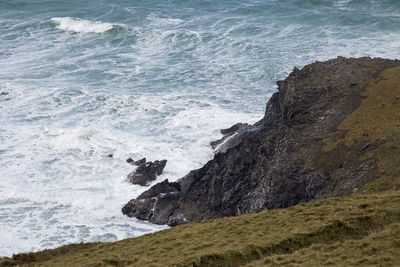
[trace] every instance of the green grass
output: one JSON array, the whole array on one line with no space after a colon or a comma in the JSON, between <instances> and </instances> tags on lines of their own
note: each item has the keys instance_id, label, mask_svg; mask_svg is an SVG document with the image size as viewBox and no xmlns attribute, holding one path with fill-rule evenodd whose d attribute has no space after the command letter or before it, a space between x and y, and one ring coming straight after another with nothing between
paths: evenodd
<instances>
[{"instance_id":1,"label":"green grass","mask_svg":"<svg viewBox=\"0 0 400 267\"><path fill-rule=\"evenodd\" d=\"M318 265L331 262L339 264L343 262L356 264L360 261L379 264L400 263L399 249L400 241L400 190L366 194L354 194L346 197L334 198L302 204L286 209L264 211L259 213L189 224L136 238L127 239L118 242L69 245L37 253L19 254L10 259L0 260L0 266L28 264L34 266L234 266L246 264L262 265L268 263L294 263L310 265Z\"/></svg>"},{"instance_id":2,"label":"green grass","mask_svg":"<svg viewBox=\"0 0 400 267\"><path fill-rule=\"evenodd\" d=\"M365 98L362 101L360 107L342 121L337 128L346 132L345 138L335 140L325 140L325 146L322 150L327 154L335 154L345 153L345 147L351 150L355 147L362 145L366 151L358 160L364 161L370 158L375 158L378 163L379 171L381 178L377 181L366 186L364 190L377 192L390 189L395 189L400 188L400 171L400 67L387 69L382 72L376 82L370 84L362 94ZM370 147L377 147L371 151Z\"/></svg>"},{"instance_id":3,"label":"green grass","mask_svg":"<svg viewBox=\"0 0 400 267\"><path fill-rule=\"evenodd\" d=\"M358 239L351 239L344 242L335 242L328 244L313 244L312 246L298 250L293 253L285 255L273 255L250 263L246 266L285 266L340 266L400 266L400 223L393 223L381 229L380 229Z\"/></svg>"}]
</instances>

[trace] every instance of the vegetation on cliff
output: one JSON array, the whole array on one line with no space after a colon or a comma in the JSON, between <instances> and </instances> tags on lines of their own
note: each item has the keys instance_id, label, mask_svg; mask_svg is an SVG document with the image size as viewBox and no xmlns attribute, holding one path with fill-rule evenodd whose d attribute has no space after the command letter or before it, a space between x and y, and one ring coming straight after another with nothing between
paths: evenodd
<instances>
[{"instance_id":1,"label":"vegetation on cliff","mask_svg":"<svg viewBox=\"0 0 400 267\"><path fill-rule=\"evenodd\" d=\"M34 253L20 254L0 260L0 266L24 265L41 266L231 266L246 265L250 266L283 265L322 266L320 265L355 266L400 266L400 67L391 67L383 70L373 80L369 77L360 77L358 84L348 81L355 92L354 97L361 96L352 111L342 119L328 136L321 141L319 156L315 162L315 166L327 165L322 169L329 171L338 177L346 177L346 180L336 180L342 185L336 185L331 188L345 188L353 179L360 179L360 173L366 176L368 183L350 183L354 185L365 184L360 187L351 187L352 194L303 203L284 209L264 210L257 213L198 222L177 226L168 230L111 243L95 243L68 245L55 249ZM316 75L325 80L333 79L335 75L327 71ZM359 69L375 67L372 65L358 65Z\"/></svg>"}]
</instances>

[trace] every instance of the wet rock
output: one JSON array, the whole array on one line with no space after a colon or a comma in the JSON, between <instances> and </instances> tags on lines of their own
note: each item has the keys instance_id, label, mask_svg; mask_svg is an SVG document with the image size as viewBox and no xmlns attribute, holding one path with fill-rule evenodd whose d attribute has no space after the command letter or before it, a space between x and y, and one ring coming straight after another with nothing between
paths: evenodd
<instances>
[{"instance_id":1,"label":"wet rock","mask_svg":"<svg viewBox=\"0 0 400 267\"><path fill-rule=\"evenodd\" d=\"M234 133L235 132L236 132L241 129L247 127L251 126L250 125L246 123L238 123L234 125L229 128L225 129L222 129L220 130L221 134L225 135L229 135Z\"/></svg>"},{"instance_id":2,"label":"wet rock","mask_svg":"<svg viewBox=\"0 0 400 267\"><path fill-rule=\"evenodd\" d=\"M210 143L211 146L214 150L215 154L220 153L225 153L225 152L239 144L243 138L246 134L257 129L257 127L253 125L250 125L246 123L238 123L226 129L221 129L220 133L224 135L221 139L214 141Z\"/></svg>"},{"instance_id":3,"label":"wet rock","mask_svg":"<svg viewBox=\"0 0 400 267\"><path fill-rule=\"evenodd\" d=\"M131 158L128 158L127 161L127 163L130 163L132 165L138 166L142 165L146 163L146 158L142 158L142 159L136 161Z\"/></svg>"},{"instance_id":4,"label":"wet rock","mask_svg":"<svg viewBox=\"0 0 400 267\"><path fill-rule=\"evenodd\" d=\"M143 220L148 220L151 218L156 223L165 224L163 222L164 218L168 217L170 211L171 212L177 208L177 204L176 200L180 197L180 185L177 183L169 183L167 179L160 183L159 183L152 187L138 198L130 201L122 208L122 212L126 215L132 217L136 217ZM155 207L156 203L160 200L162 204Z\"/></svg>"},{"instance_id":5,"label":"wet rock","mask_svg":"<svg viewBox=\"0 0 400 267\"><path fill-rule=\"evenodd\" d=\"M250 125L246 123L237 123L229 128L223 129L220 130L220 132L223 136L221 139L214 141L210 143L211 146L214 150L219 145L224 142L227 138L231 136L241 129L249 127Z\"/></svg>"},{"instance_id":6,"label":"wet rock","mask_svg":"<svg viewBox=\"0 0 400 267\"><path fill-rule=\"evenodd\" d=\"M166 166L167 160L163 160L159 161L157 160L153 162L146 162L146 158L144 158L138 161L134 161L130 162L131 164L139 166L137 168L137 169L128 175L128 179L130 183L144 186L148 184L150 182L156 180L157 176L162 174L163 170Z\"/></svg>"},{"instance_id":7,"label":"wet rock","mask_svg":"<svg viewBox=\"0 0 400 267\"><path fill-rule=\"evenodd\" d=\"M340 123L357 109L365 97L363 93L369 85L375 83L383 70L400 65L400 61L366 57L357 59L350 59L342 57L325 62L317 62L306 66L301 69L296 68L284 81L278 81L278 90L267 103L265 116L254 125L237 125L223 132L227 137L214 145L217 151L212 159L201 168L193 171L173 184L167 181L155 185L127 204L123 209L124 214L159 224L167 224L172 226L188 222L256 212L266 209L283 208L312 200L352 193L366 184L379 178L381 174L375 152L379 144L387 140L379 139L374 143L369 143L363 138L351 145L338 142L346 136L346 132L338 127Z\"/></svg>"}]
</instances>

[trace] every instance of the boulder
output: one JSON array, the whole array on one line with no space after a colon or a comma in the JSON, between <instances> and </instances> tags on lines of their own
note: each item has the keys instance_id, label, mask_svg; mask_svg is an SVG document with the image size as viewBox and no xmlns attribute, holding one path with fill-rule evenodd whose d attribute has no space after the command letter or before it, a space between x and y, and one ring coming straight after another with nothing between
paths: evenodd
<instances>
[{"instance_id":1,"label":"boulder","mask_svg":"<svg viewBox=\"0 0 400 267\"><path fill-rule=\"evenodd\" d=\"M130 163L138 166L135 171L134 171L128 175L128 179L130 183L144 186L148 184L150 182L156 180L157 176L162 174L163 170L166 166L167 160L163 160L159 161L157 160L153 162L146 162L146 158L144 158L138 161L133 161L133 159Z\"/></svg>"}]
</instances>

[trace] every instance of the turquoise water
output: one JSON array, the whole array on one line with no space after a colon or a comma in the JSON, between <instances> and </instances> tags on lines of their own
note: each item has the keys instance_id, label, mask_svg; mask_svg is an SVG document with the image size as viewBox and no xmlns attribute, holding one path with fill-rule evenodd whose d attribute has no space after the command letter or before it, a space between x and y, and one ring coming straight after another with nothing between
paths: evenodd
<instances>
[{"instance_id":1,"label":"turquoise water","mask_svg":"<svg viewBox=\"0 0 400 267\"><path fill-rule=\"evenodd\" d=\"M165 172L158 180L180 178L192 169L200 167L214 155L208 144L219 137L218 130L238 122L255 122L263 116L266 101L276 89L275 81L284 78L294 66L301 67L305 64L338 56L375 56L398 58L400 50L400 1L347 0L225 1L90 1L0 0L0 256L53 247L72 242L89 241L113 241L166 228L124 217L120 211L121 206L147 188L126 183L126 176L133 168L124 161L128 158L168 159Z\"/></svg>"}]
</instances>

